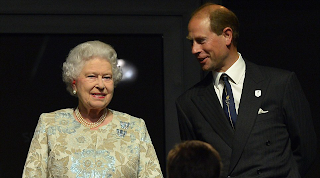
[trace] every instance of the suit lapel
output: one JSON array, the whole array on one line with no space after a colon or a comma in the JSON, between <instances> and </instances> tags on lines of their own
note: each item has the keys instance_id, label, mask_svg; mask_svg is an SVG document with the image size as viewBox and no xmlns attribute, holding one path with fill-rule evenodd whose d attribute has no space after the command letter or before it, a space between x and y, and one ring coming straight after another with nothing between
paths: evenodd
<instances>
[{"instance_id":1,"label":"suit lapel","mask_svg":"<svg viewBox=\"0 0 320 178\"><path fill-rule=\"evenodd\" d=\"M210 72L207 76L203 85L203 87L200 87L199 92L197 96L192 98L192 100L200 112L216 133L220 135L220 136L230 147L231 149L234 133L232 132L234 132L223 111L219 101L213 87L212 79L212 75Z\"/></svg>"},{"instance_id":2,"label":"suit lapel","mask_svg":"<svg viewBox=\"0 0 320 178\"><path fill-rule=\"evenodd\" d=\"M234 169L240 158L250 134L255 122L258 113L259 107L260 109L262 99L267 89L268 81L263 76L261 72L255 64L246 61L246 71L242 94L238 114L235 134L233 142L234 149L233 149L231 158L230 163L230 173ZM261 90L262 95L258 97L255 94L256 90Z\"/></svg>"}]
</instances>

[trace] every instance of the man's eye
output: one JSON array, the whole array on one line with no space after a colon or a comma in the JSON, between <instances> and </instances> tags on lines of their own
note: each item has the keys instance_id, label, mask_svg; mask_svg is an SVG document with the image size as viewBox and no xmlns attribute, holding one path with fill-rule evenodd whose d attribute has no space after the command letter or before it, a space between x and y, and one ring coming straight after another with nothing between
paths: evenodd
<instances>
[{"instance_id":1,"label":"man's eye","mask_svg":"<svg viewBox=\"0 0 320 178\"><path fill-rule=\"evenodd\" d=\"M198 44L202 44L205 43L205 39L198 39L197 42Z\"/></svg>"}]
</instances>

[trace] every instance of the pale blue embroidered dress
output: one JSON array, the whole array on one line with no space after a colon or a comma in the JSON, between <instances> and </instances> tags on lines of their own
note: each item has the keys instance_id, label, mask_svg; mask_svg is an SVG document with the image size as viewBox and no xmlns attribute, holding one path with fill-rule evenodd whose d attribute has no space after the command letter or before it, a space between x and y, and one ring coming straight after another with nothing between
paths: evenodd
<instances>
[{"instance_id":1,"label":"pale blue embroidered dress","mask_svg":"<svg viewBox=\"0 0 320 178\"><path fill-rule=\"evenodd\" d=\"M49 113L45 113L41 115L32 140L23 172L23 178L36 177L87 178L149 177L163 177L157 156L153 146L144 121L140 119L121 112L110 110L113 114L113 118L110 123L101 127L97 130L91 130L77 122L73 115L73 109L63 109Z\"/></svg>"}]
</instances>

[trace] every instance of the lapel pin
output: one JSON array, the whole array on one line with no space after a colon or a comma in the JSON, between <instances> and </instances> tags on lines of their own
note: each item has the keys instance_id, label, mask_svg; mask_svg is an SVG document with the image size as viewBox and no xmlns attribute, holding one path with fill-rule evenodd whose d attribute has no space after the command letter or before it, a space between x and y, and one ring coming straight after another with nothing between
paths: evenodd
<instances>
[{"instance_id":1,"label":"lapel pin","mask_svg":"<svg viewBox=\"0 0 320 178\"><path fill-rule=\"evenodd\" d=\"M260 97L261 95L261 90L255 90L255 95L256 97Z\"/></svg>"}]
</instances>

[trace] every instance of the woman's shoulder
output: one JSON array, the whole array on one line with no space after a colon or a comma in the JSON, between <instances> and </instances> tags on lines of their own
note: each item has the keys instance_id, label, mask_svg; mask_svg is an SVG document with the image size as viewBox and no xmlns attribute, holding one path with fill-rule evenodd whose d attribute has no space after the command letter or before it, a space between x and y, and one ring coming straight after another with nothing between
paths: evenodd
<instances>
[{"instance_id":1,"label":"woman's shoulder","mask_svg":"<svg viewBox=\"0 0 320 178\"><path fill-rule=\"evenodd\" d=\"M54 111L46 113L42 113L40 116L40 120L42 120L44 122L52 120L55 120L59 118L72 118L73 116L73 109L71 108L64 108L66 109L61 109Z\"/></svg>"},{"instance_id":2,"label":"woman's shoulder","mask_svg":"<svg viewBox=\"0 0 320 178\"><path fill-rule=\"evenodd\" d=\"M141 118L133 116L127 113L122 112L113 110L110 109L113 114L113 118L120 121L120 122L124 122L135 123L144 124L144 120Z\"/></svg>"},{"instance_id":3,"label":"woman's shoulder","mask_svg":"<svg viewBox=\"0 0 320 178\"><path fill-rule=\"evenodd\" d=\"M57 115L69 115L73 113L73 109L71 108L63 108L65 109L60 109L55 111L44 113L41 114L41 117L53 117Z\"/></svg>"},{"instance_id":4,"label":"woman's shoulder","mask_svg":"<svg viewBox=\"0 0 320 178\"><path fill-rule=\"evenodd\" d=\"M71 108L65 108L67 109L62 109L47 113L42 113L39 120L39 125L42 127L48 128L51 134L55 133L57 132L54 131L59 130L59 132L68 133L74 133L81 125L80 123L76 121L73 115L73 109Z\"/></svg>"}]
</instances>

